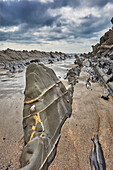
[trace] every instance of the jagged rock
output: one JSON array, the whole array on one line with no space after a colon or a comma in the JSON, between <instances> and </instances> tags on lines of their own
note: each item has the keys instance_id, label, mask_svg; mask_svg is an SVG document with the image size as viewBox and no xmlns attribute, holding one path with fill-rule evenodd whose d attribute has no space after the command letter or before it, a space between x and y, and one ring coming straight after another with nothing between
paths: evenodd
<instances>
[{"instance_id":1,"label":"jagged rock","mask_svg":"<svg viewBox=\"0 0 113 170\"><path fill-rule=\"evenodd\" d=\"M60 58L61 60L65 60L66 58L66 56L65 55L61 55Z\"/></svg>"},{"instance_id":2,"label":"jagged rock","mask_svg":"<svg viewBox=\"0 0 113 170\"><path fill-rule=\"evenodd\" d=\"M72 69L68 70L67 74L64 76L64 79L68 79L68 83L74 85L77 83L77 76L79 76L81 71L81 67L77 66L73 67Z\"/></svg>"},{"instance_id":3,"label":"jagged rock","mask_svg":"<svg viewBox=\"0 0 113 170\"><path fill-rule=\"evenodd\" d=\"M113 53L113 49L111 52L111 48L113 48L113 29L108 29L110 30L106 32L100 39L100 43L95 44L97 45L92 46L93 50L92 54L93 52L93 54L99 56L97 57L106 56L111 56L108 54L113 54L112 51ZM113 22L113 17L111 20L112 24Z\"/></svg>"},{"instance_id":4,"label":"jagged rock","mask_svg":"<svg viewBox=\"0 0 113 170\"><path fill-rule=\"evenodd\" d=\"M106 70L106 74L111 75L112 74L112 70L113 69L109 68L107 69Z\"/></svg>"},{"instance_id":5,"label":"jagged rock","mask_svg":"<svg viewBox=\"0 0 113 170\"><path fill-rule=\"evenodd\" d=\"M100 46L102 44L109 45L113 45L113 30L110 29L109 31L104 34L105 35L101 37L100 40Z\"/></svg>"},{"instance_id":6,"label":"jagged rock","mask_svg":"<svg viewBox=\"0 0 113 170\"><path fill-rule=\"evenodd\" d=\"M14 61L19 61L29 59L34 59L32 60L36 59L38 60L40 58L45 58L45 57L47 58L52 56L52 58L57 58L57 57L62 59L64 60L67 56L66 54L59 52L49 52L51 53L47 52L42 52L35 50L30 51L28 52L27 50L19 51L14 50L10 49L8 49L6 50L0 51L0 64L1 62Z\"/></svg>"},{"instance_id":7,"label":"jagged rock","mask_svg":"<svg viewBox=\"0 0 113 170\"><path fill-rule=\"evenodd\" d=\"M30 63L34 63L32 62L36 63L41 61L38 59L33 59L35 60L31 60Z\"/></svg>"},{"instance_id":8,"label":"jagged rock","mask_svg":"<svg viewBox=\"0 0 113 170\"><path fill-rule=\"evenodd\" d=\"M54 60L50 59L48 59L48 64L53 64L54 62Z\"/></svg>"},{"instance_id":9,"label":"jagged rock","mask_svg":"<svg viewBox=\"0 0 113 170\"><path fill-rule=\"evenodd\" d=\"M0 63L5 63L4 66L5 64L5 69L13 68L10 66L10 62L12 66L12 62L15 68L18 67L18 69L20 68L16 65L24 64L25 66L28 65L29 65L29 63L35 62L35 63L43 61L42 62L44 61L42 60L48 60L46 59L50 58L51 62L50 60L49 63L53 63L54 61L65 60L69 56L65 54L60 52L46 52L42 51L32 50L28 52L27 50L19 51L13 50L8 48L7 50L0 51ZM54 60L51 59L52 57Z\"/></svg>"},{"instance_id":10,"label":"jagged rock","mask_svg":"<svg viewBox=\"0 0 113 170\"><path fill-rule=\"evenodd\" d=\"M51 58L55 58L54 54L51 52L50 51L50 56Z\"/></svg>"},{"instance_id":11,"label":"jagged rock","mask_svg":"<svg viewBox=\"0 0 113 170\"><path fill-rule=\"evenodd\" d=\"M76 61L75 59L75 63L79 65L79 67L82 67L83 65L81 59L77 56L79 55L75 55Z\"/></svg>"}]
</instances>

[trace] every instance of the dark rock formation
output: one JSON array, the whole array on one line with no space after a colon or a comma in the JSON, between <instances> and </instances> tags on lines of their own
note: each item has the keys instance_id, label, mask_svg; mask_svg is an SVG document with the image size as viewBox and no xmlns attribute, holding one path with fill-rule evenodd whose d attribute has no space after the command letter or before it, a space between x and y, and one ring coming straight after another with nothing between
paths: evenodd
<instances>
[{"instance_id":1,"label":"dark rock formation","mask_svg":"<svg viewBox=\"0 0 113 170\"><path fill-rule=\"evenodd\" d=\"M113 45L113 30L110 29L109 31L104 34L105 35L101 37L100 40L100 45L103 45L101 44L106 45Z\"/></svg>"},{"instance_id":2,"label":"dark rock formation","mask_svg":"<svg viewBox=\"0 0 113 170\"><path fill-rule=\"evenodd\" d=\"M59 81L52 69L46 67L43 65L30 64L27 69L26 74L26 83L24 108L23 119L25 146L23 150L22 157L22 170L37 170L41 169L46 170L48 169L48 167L55 157L57 145L59 141L60 137L60 131L63 124L68 117L70 117L72 109L71 106L71 102L72 100L70 94L72 95L71 93L67 91L65 87L62 83L63 82Z\"/></svg>"},{"instance_id":3,"label":"dark rock formation","mask_svg":"<svg viewBox=\"0 0 113 170\"><path fill-rule=\"evenodd\" d=\"M95 44L97 45L92 46L93 50L92 52L93 56L97 55L99 57L103 56L108 57L106 56L113 57L113 27L112 29L108 29L110 30L106 32L100 39L100 43ZM112 24L113 22L113 17L111 20Z\"/></svg>"},{"instance_id":4,"label":"dark rock formation","mask_svg":"<svg viewBox=\"0 0 113 170\"><path fill-rule=\"evenodd\" d=\"M82 60L79 60L81 59L77 56L79 55L75 55L75 59L76 59L74 63L77 64L78 64L79 67L82 67Z\"/></svg>"},{"instance_id":5,"label":"dark rock formation","mask_svg":"<svg viewBox=\"0 0 113 170\"><path fill-rule=\"evenodd\" d=\"M98 47L101 45L98 43L94 46L92 46L93 50L93 53L95 56L98 50Z\"/></svg>"},{"instance_id":6,"label":"dark rock formation","mask_svg":"<svg viewBox=\"0 0 113 170\"><path fill-rule=\"evenodd\" d=\"M90 155L90 162L91 170L93 170L93 165L95 168L95 170L106 170L106 166L104 157L101 145L99 142L98 135L96 135L96 141L93 137L91 140L93 141L94 145L94 150L91 150Z\"/></svg>"},{"instance_id":7,"label":"dark rock formation","mask_svg":"<svg viewBox=\"0 0 113 170\"><path fill-rule=\"evenodd\" d=\"M28 52L27 50L20 51L16 51L11 49L7 49L7 50L0 51L0 64L4 65L4 68L7 69L12 70L12 67L16 67L14 68L19 69L18 65L25 65L25 66L30 64L31 63L43 62L43 61L47 62L49 58L49 61L51 64L50 59L53 63L53 61L65 60L69 56L61 52L43 52L43 51L41 52L36 50L32 50Z\"/></svg>"},{"instance_id":8,"label":"dark rock formation","mask_svg":"<svg viewBox=\"0 0 113 170\"><path fill-rule=\"evenodd\" d=\"M33 59L35 60L31 60L30 63L37 63L41 61L38 59Z\"/></svg>"}]
</instances>

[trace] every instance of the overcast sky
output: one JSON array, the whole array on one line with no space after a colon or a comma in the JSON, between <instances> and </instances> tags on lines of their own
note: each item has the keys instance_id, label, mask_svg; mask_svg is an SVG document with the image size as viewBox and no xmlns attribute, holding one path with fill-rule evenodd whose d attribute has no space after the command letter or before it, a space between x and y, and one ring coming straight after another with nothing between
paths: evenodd
<instances>
[{"instance_id":1,"label":"overcast sky","mask_svg":"<svg viewBox=\"0 0 113 170\"><path fill-rule=\"evenodd\" d=\"M68 53L69 52L75 53L78 52L87 52L91 51L91 46L99 42L99 38L108 30L113 26L110 21L113 16L113 0L34 0L0 0L0 51L7 48L24 50L23 49L31 50L34 49L44 51L60 51Z\"/></svg>"}]
</instances>

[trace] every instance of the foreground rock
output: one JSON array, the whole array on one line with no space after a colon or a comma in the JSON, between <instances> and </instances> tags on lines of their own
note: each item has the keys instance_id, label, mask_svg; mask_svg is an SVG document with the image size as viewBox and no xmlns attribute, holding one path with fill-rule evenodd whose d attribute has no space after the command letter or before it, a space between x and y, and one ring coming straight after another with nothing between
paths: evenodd
<instances>
[{"instance_id":1,"label":"foreground rock","mask_svg":"<svg viewBox=\"0 0 113 170\"><path fill-rule=\"evenodd\" d=\"M25 146L22 155L22 170L31 170L48 169L48 167L55 157L57 145L60 138L60 131L63 124L68 117L70 117L72 109L71 106L71 97L61 81L59 81L54 72L50 69L42 65L31 64L27 69L26 76L26 88L25 93L24 118L23 122L25 137L24 135L25 142Z\"/></svg>"}]
</instances>

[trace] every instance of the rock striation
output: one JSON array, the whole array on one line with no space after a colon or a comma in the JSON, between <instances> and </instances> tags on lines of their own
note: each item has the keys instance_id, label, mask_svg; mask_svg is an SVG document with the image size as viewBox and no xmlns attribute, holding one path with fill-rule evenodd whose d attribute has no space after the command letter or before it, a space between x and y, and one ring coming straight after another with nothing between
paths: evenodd
<instances>
[{"instance_id":1,"label":"rock striation","mask_svg":"<svg viewBox=\"0 0 113 170\"><path fill-rule=\"evenodd\" d=\"M8 50L4 50L0 51L0 66L2 66L6 69L13 71L16 69L19 69L24 67L25 66L29 65L31 63L46 62L47 64L47 62L51 64L52 63L56 61L64 60L68 57L71 57L66 54L61 52L43 52L35 50L29 51L25 50L21 51L17 51L10 49L6 49Z\"/></svg>"},{"instance_id":2,"label":"rock striation","mask_svg":"<svg viewBox=\"0 0 113 170\"><path fill-rule=\"evenodd\" d=\"M25 97L23 117L24 136L25 144L22 155L22 170L37 170L41 169L46 170L50 164L53 160L56 154L57 145L59 141L61 128L65 121L65 120L71 116L72 109L71 104L71 99L72 101L70 94L61 81L59 81L55 74L53 70L41 64L37 65L33 63L28 66L26 73L26 82Z\"/></svg>"}]
</instances>

